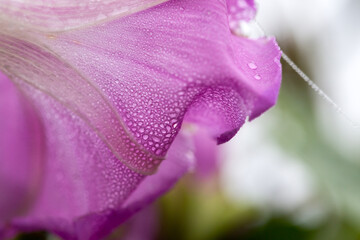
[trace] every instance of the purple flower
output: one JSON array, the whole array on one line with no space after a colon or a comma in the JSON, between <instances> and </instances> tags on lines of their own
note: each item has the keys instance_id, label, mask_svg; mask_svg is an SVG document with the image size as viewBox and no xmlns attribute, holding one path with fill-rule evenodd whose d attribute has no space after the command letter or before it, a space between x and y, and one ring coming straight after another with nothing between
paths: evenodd
<instances>
[{"instance_id":1,"label":"purple flower","mask_svg":"<svg viewBox=\"0 0 360 240\"><path fill-rule=\"evenodd\" d=\"M49 230L66 239L98 239L106 236L109 232L170 188L193 164L193 140L189 133L179 133L183 122L194 124L206 131L206 137L222 144L233 137L248 117L251 121L276 103L281 78L280 51L273 37L254 40L232 35L228 22L253 17L255 10L253 1L243 0L174 0L148 8L163 1L118 0L100 1L49 0L47 6L40 0L27 1L3 0L0 9L0 70L6 75L0 75L0 238L17 231Z\"/></svg>"}]
</instances>

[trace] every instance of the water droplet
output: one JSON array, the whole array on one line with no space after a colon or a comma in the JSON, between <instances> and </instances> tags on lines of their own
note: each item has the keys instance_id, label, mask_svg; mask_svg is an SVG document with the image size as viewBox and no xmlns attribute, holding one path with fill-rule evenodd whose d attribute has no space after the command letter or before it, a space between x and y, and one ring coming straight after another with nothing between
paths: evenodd
<instances>
[{"instance_id":1,"label":"water droplet","mask_svg":"<svg viewBox=\"0 0 360 240\"><path fill-rule=\"evenodd\" d=\"M248 63L248 66L249 68L254 70L257 69L257 65L253 62L249 62L251 63Z\"/></svg>"},{"instance_id":2,"label":"water droplet","mask_svg":"<svg viewBox=\"0 0 360 240\"><path fill-rule=\"evenodd\" d=\"M166 128L166 129L169 133L171 131L171 127L167 125Z\"/></svg>"},{"instance_id":3,"label":"water droplet","mask_svg":"<svg viewBox=\"0 0 360 240\"><path fill-rule=\"evenodd\" d=\"M148 139L148 135L143 135L143 139L146 140Z\"/></svg>"},{"instance_id":4,"label":"water droplet","mask_svg":"<svg viewBox=\"0 0 360 240\"><path fill-rule=\"evenodd\" d=\"M258 74L257 73L254 77L256 80L260 80L261 78L262 77Z\"/></svg>"}]
</instances>

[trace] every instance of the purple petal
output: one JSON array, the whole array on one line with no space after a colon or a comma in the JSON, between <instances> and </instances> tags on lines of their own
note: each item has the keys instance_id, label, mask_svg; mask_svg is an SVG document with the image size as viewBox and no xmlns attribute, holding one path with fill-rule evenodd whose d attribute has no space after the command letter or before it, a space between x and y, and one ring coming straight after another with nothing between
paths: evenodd
<instances>
[{"instance_id":1,"label":"purple petal","mask_svg":"<svg viewBox=\"0 0 360 240\"><path fill-rule=\"evenodd\" d=\"M226 5L218 1L174 1L97 27L55 35L46 35L42 39L46 47L6 35L0 35L0 48L5 49L0 57L2 66L6 73L20 84L26 82L51 96L71 110L93 129L120 161L131 168L143 173L152 173L165 156L166 152L177 133L184 118L188 121L197 123L207 128L212 136L220 143L227 141L233 136L244 122L246 117L254 118L275 103L281 80L280 51L273 39L250 40L233 36L229 31ZM52 49L55 53L49 51L48 47Z\"/></svg>"},{"instance_id":2,"label":"purple petal","mask_svg":"<svg viewBox=\"0 0 360 240\"><path fill-rule=\"evenodd\" d=\"M0 222L9 220L12 217L21 214L26 211L38 190L40 180L41 180L43 160L44 155L43 150L43 136L40 122L34 111L33 107L16 88L8 78L0 72L0 140L0 218Z\"/></svg>"},{"instance_id":3,"label":"purple petal","mask_svg":"<svg viewBox=\"0 0 360 240\"><path fill-rule=\"evenodd\" d=\"M42 92L31 87L23 85L23 90L32 100L36 105L42 119L46 136L46 159L48 160L44 166L44 174L41 192L39 192L36 201L24 217L15 219L12 223L15 228L24 231L40 230L44 229L55 232L66 239L87 239L80 237L88 232L76 228L77 219L93 213L99 214L110 209L119 208L145 176L134 172L121 163L98 137L94 131L80 118L50 97Z\"/></svg>"},{"instance_id":4,"label":"purple petal","mask_svg":"<svg viewBox=\"0 0 360 240\"><path fill-rule=\"evenodd\" d=\"M155 175L146 177L130 170L119 162L103 144L90 130L82 129L81 120L70 114L66 116L59 105L44 97L42 101L45 105L51 103L54 109L46 108L48 112L44 113L46 121L46 131L54 134L48 138L47 151L51 160L47 163L43 189L32 209L23 218L17 218L12 221L13 227L20 231L30 231L46 229L55 233L66 239L100 239L107 235L116 227L142 208L146 206L173 186L182 175L192 166L191 143L188 138L179 135L169 151L167 160L163 162ZM62 118L62 122L50 120ZM100 153L95 149L105 149Z\"/></svg>"},{"instance_id":5,"label":"purple petal","mask_svg":"<svg viewBox=\"0 0 360 240\"><path fill-rule=\"evenodd\" d=\"M86 78L92 80L94 85L106 96L111 105L115 107L130 134L147 151L158 158L143 166L144 161L134 162L123 157L124 162L129 166L142 172L151 172L158 165L158 161L165 156L166 152L177 133L183 120L197 123L207 128L212 136L220 143L228 141L238 130L249 115L251 120L273 105L276 100L281 80L280 51L274 39L251 40L232 35L229 30L226 3L217 0L207 1L203 0L195 1L172 1L136 14L96 27L51 36L42 40L47 46L76 68ZM117 146L108 141L110 146Z\"/></svg>"},{"instance_id":6,"label":"purple petal","mask_svg":"<svg viewBox=\"0 0 360 240\"><path fill-rule=\"evenodd\" d=\"M0 22L3 22L7 24L18 25L20 28L24 26L49 32L52 31L61 31L86 26L105 21L137 12L168 0L110 0L104 1L82 0L48 0L44 1L40 0L24 1L2 0L0 7Z\"/></svg>"},{"instance_id":7,"label":"purple petal","mask_svg":"<svg viewBox=\"0 0 360 240\"><path fill-rule=\"evenodd\" d=\"M232 35L229 28L226 1L210 0L181 0L169 2L142 12L91 28L49 35L29 36L25 31L20 38L12 33L0 33L0 67L21 89L24 94L36 107L37 114L42 122L46 141L46 163L44 167L43 185L36 201L25 217L12 221L15 227L21 230L48 229L67 239L97 239L104 236L124 220L168 189L189 167L186 154L189 147L178 137L173 144L183 121L197 123L206 129L213 139L221 143L230 139L242 125L247 117L253 119L275 103L279 89L281 76L280 51L273 39L250 40ZM161 164L157 174L147 177L139 173L153 173L167 153L169 160Z\"/></svg>"},{"instance_id":8,"label":"purple petal","mask_svg":"<svg viewBox=\"0 0 360 240\"><path fill-rule=\"evenodd\" d=\"M1 240L4 239L11 239L15 237L17 233L14 229L9 226L5 224L0 222L0 238Z\"/></svg>"},{"instance_id":9,"label":"purple petal","mask_svg":"<svg viewBox=\"0 0 360 240\"><path fill-rule=\"evenodd\" d=\"M82 124L94 131L97 135L115 155L118 159L127 165L142 172L152 173L156 170L154 164L159 164L165 156L157 156L147 150L137 142L129 131L124 125L123 121L108 100L90 80L78 73L78 71L62 61L58 56L50 52L46 49L28 41L21 40L6 34L0 34L0 49L4 49L0 58L4 73L11 77L22 89L32 87L49 96L56 102L64 106L64 112L69 110L82 120ZM35 102L40 102L30 88L28 95ZM46 112L46 108L42 111Z\"/></svg>"},{"instance_id":10,"label":"purple petal","mask_svg":"<svg viewBox=\"0 0 360 240\"><path fill-rule=\"evenodd\" d=\"M219 168L219 148L216 147L216 141L210 137L209 137L207 132L202 129L197 129L193 137L194 141L195 150L194 151L196 162L196 177L206 180L210 177L214 176L217 172Z\"/></svg>"},{"instance_id":11,"label":"purple petal","mask_svg":"<svg viewBox=\"0 0 360 240\"><path fill-rule=\"evenodd\" d=\"M191 138L180 134L174 142L168 153L168 159L161 164L156 174L146 177L136 189L120 207L102 212L88 215L80 219L76 223L76 228L81 235L80 239L98 239L108 234L113 229L134 214L154 201L158 197L167 191L191 168L193 168L193 152L192 154L193 145Z\"/></svg>"},{"instance_id":12,"label":"purple petal","mask_svg":"<svg viewBox=\"0 0 360 240\"><path fill-rule=\"evenodd\" d=\"M158 224L158 213L156 208L153 204L135 215L130 219L126 222L125 226L126 230L125 235L120 239L125 240L147 240L156 239L156 234L159 227Z\"/></svg>"}]
</instances>

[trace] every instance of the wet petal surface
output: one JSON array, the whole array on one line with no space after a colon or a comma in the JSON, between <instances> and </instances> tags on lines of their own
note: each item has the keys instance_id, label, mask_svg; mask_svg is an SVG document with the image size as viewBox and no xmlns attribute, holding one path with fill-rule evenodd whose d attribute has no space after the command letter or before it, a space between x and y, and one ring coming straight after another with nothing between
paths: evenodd
<instances>
[{"instance_id":1,"label":"wet petal surface","mask_svg":"<svg viewBox=\"0 0 360 240\"><path fill-rule=\"evenodd\" d=\"M274 104L279 90L281 77L280 52L273 38L254 40L234 36L229 29L229 1L207 0L183 0L168 2L141 12L92 27L51 34L15 33L9 28L0 31L0 67L20 88L23 95L35 107L31 112L42 124L45 149L41 190L24 217L14 219L11 224L21 231L45 229L52 231L66 239L97 239L106 235L116 226L170 188L191 167L192 145L186 137L178 135L183 121L199 124L218 143L226 142L235 134L248 117L254 119Z\"/></svg>"},{"instance_id":2,"label":"wet petal surface","mask_svg":"<svg viewBox=\"0 0 360 240\"><path fill-rule=\"evenodd\" d=\"M275 103L279 89L281 76L280 51L273 38L252 40L231 35L228 23L228 12L226 2L216 1L188 1L172 1L150 9L97 27L48 36L41 39L45 45L74 67L86 78L91 80L116 110L132 138L150 153L149 159L138 162L123 158L124 162L134 169L145 173L153 171L165 155L171 143L179 130L184 119L205 126L219 143L226 142L235 134L248 116L252 119L259 115Z\"/></svg>"},{"instance_id":3,"label":"wet petal surface","mask_svg":"<svg viewBox=\"0 0 360 240\"><path fill-rule=\"evenodd\" d=\"M122 17L166 1L167 0L105 0L101 1L83 0L6 0L2 0L0 7L0 23L13 24L14 26L31 28L47 32L60 31L92 25L103 21L107 21L117 17Z\"/></svg>"}]
</instances>

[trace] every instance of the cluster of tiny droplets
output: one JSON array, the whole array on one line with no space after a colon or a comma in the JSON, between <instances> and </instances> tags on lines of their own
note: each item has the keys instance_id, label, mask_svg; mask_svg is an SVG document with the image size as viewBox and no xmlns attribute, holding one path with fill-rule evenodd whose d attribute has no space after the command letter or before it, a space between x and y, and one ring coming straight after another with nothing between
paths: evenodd
<instances>
[{"instance_id":1,"label":"cluster of tiny droplets","mask_svg":"<svg viewBox=\"0 0 360 240\"><path fill-rule=\"evenodd\" d=\"M44 6L44 0L20 1L6 0L2 0L0 7L0 16L5 18L2 20L9 20L13 23L21 22L31 28L49 31L62 31L99 23L108 19L118 17L122 17L127 15L155 5L165 1L166 0L155 0L151 1L137 0L132 0L130 4L128 1L109 0L105 1L73 0L45 0L46 4ZM28 10L32 8L32 12Z\"/></svg>"},{"instance_id":2,"label":"cluster of tiny droplets","mask_svg":"<svg viewBox=\"0 0 360 240\"><path fill-rule=\"evenodd\" d=\"M206 41L214 37L207 34L215 32L221 36L229 33L222 23L216 24L206 24L212 19L218 18L224 20L220 14L223 8L213 9L206 4L190 8L181 6L181 3L169 2L170 7L166 11L190 11L184 15L168 14L164 15L161 11L152 11L146 22L142 21L144 12L90 29L82 31L75 31L61 35L61 39L48 43L52 49L68 61L88 79L92 81L98 91L91 90L92 98L97 100L99 105L92 107L95 115L91 120L99 125L94 125L105 137L105 141L124 159L128 165L146 172L153 170L162 160L179 130L186 113L191 104L209 88L223 86L233 89L239 93L246 103L241 110L257 100L254 93L242 93L246 86L239 87L241 81L229 64L240 64L236 62L227 62L228 47L231 42L225 44L221 41ZM249 60L249 65L245 67L250 69L251 78L255 80L256 87L265 89L269 86L260 74L263 69L258 68L255 62ZM189 22L189 16L195 27L188 27L187 32L191 38L182 34L176 27L183 28L183 23ZM231 105L227 104L224 108L236 112L238 119L244 119L240 110L232 108L238 101ZM235 123L240 122L233 116L228 119ZM104 118L104 112L109 115L109 123ZM215 112L209 106L203 111ZM229 90L223 95L230 97ZM245 58L241 52L235 53ZM197 55L192 52L196 47ZM193 38L199 39L199 41L189 40ZM217 58L226 60L218 62ZM200 13L194 16L193 12ZM220 100L225 102L226 97ZM205 101L211 101L209 97Z\"/></svg>"},{"instance_id":3,"label":"cluster of tiny droplets","mask_svg":"<svg viewBox=\"0 0 360 240\"><path fill-rule=\"evenodd\" d=\"M2 59L2 63L9 75L16 75L26 82L41 90L54 98L73 111L95 130L100 137L107 143L112 150L121 160L126 159L128 165L133 168L143 169L145 171L153 168L160 161L150 153L143 149L139 148L137 144L126 131L115 112L106 100L96 88L63 63L50 53L45 51L37 46L23 41L8 37L2 36L0 48L7 49L6 53L1 55ZM146 162L149 165L145 166Z\"/></svg>"},{"instance_id":4,"label":"cluster of tiny droplets","mask_svg":"<svg viewBox=\"0 0 360 240\"><path fill-rule=\"evenodd\" d=\"M228 110L230 115L226 121L237 124L249 114L248 110L257 99L257 94L271 86L271 82L259 73L264 70L253 61L251 54L247 58L241 50L243 46L234 46L228 28L224 27L223 7L214 3L214 8L204 3L197 6L185 8L175 1L166 4L173 5L170 11L190 11L185 14L165 14L161 11L153 11L145 23L139 14L93 28L67 32L60 35L44 36L43 43L72 66L68 65L51 53L33 44L14 39L5 39L0 42L9 51L3 62L10 61L13 68L9 70L19 75L24 80L55 98L89 125L121 161L131 168L144 173L152 173L163 158L179 130L188 108L198 99L202 99L207 104L203 111L197 111L192 114L203 117L212 112L219 114L221 107ZM236 68L246 68L241 70L250 76L249 81L243 85ZM211 88L228 89L224 92L215 91L207 97L200 98ZM245 103L235 99L230 103L233 89ZM214 105L212 98L224 103L222 106ZM258 92L248 91L249 85L256 88ZM187 26L186 36L181 33L183 26ZM233 55L240 56L243 62L237 62ZM214 42L214 32L222 38ZM189 20L195 27L188 27ZM209 24L217 19L216 24ZM192 53L195 48L198 54ZM234 48L229 51L229 45Z\"/></svg>"},{"instance_id":5,"label":"cluster of tiny droplets","mask_svg":"<svg viewBox=\"0 0 360 240\"><path fill-rule=\"evenodd\" d=\"M76 215L89 208L93 210L102 211L109 208L114 208L120 204L134 189L144 177L144 176L133 171L116 159L112 153L89 127L83 120L61 104L42 92L34 89L26 84L22 83L22 88L30 99L35 102L43 121L45 130L48 134L46 142L47 154L47 158L52 160L48 165L48 174L51 175L54 170L56 173L52 181L50 176L51 187L62 187L61 193L69 191L69 186L73 186L72 196L76 198L75 204L80 202L76 212L66 213L70 215ZM63 196L61 201L71 205L73 201L67 196ZM45 191L52 191L45 184ZM75 181L71 184L63 184L68 181ZM88 184L97 186L98 187L84 186ZM65 163L67 168L62 167Z\"/></svg>"}]
</instances>

